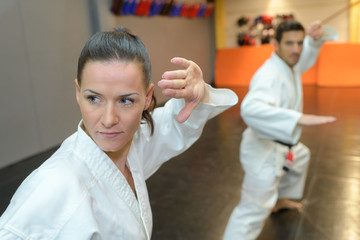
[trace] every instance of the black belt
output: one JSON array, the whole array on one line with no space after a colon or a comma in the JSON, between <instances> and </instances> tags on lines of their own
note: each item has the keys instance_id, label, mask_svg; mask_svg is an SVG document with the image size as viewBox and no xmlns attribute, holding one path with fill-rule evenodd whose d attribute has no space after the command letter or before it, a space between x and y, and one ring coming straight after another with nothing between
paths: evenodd
<instances>
[{"instance_id":1,"label":"black belt","mask_svg":"<svg viewBox=\"0 0 360 240\"><path fill-rule=\"evenodd\" d=\"M287 172L288 172L293 164L294 159L293 157L293 153L292 155L291 149L295 144L294 145L290 144L275 140L275 142L279 143L280 144L288 147L289 149L289 150L286 157L285 165L283 166L283 170Z\"/></svg>"},{"instance_id":2,"label":"black belt","mask_svg":"<svg viewBox=\"0 0 360 240\"><path fill-rule=\"evenodd\" d=\"M282 145L289 147L290 150L291 148L292 147L297 144L290 144L286 143L276 140L274 141Z\"/></svg>"}]
</instances>

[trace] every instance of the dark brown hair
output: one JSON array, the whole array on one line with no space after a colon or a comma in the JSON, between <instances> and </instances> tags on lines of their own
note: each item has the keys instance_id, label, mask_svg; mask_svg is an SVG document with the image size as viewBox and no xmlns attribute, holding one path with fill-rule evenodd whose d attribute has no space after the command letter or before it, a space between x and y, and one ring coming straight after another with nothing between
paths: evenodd
<instances>
[{"instance_id":1,"label":"dark brown hair","mask_svg":"<svg viewBox=\"0 0 360 240\"><path fill-rule=\"evenodd\" d=\"M286 20L282 22L281 22L276 29L276 33L275 36L276 40L280 43L284 32L293 31L301 31L305 32L304 28L301 23L300 23L295 20Z\"/></svg>"}]
</instances>

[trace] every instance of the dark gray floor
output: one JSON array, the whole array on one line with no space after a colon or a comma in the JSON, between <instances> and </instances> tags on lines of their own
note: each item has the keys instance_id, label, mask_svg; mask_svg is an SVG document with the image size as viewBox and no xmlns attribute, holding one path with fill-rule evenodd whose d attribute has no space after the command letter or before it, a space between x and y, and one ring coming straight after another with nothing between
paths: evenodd
<instances>
[{"instance_id":1,"label":"dark gray floor","mask_svg":"<svg viewBox=\"0 0 360 240\"><path fill-rule=\"evenodd\" d=\"M307 85L304 89L304 112L316 114L333 115L338 118L337 122L324 126L305 127L301 141L311 149L312 158L303 201L304 207L303 212L291 211L283 211L272 215L267 219L263 232L257 240L360 240L360 88L319 88ZM188 151L163 165L147 182L153 211L154 226L152 239L157 240L193 240L220 240L230 213L239 200L241 183L243 172L238 158L241 134L245 128L239 113L239 104L211 120L207 124L201 137ZM16 188L27 175L51 154L53 150L49 151L12 166L0 170L0 213L3 212ZM238 94L241 101L248 88L233 88Z\"/></svg>"}]
</instances>

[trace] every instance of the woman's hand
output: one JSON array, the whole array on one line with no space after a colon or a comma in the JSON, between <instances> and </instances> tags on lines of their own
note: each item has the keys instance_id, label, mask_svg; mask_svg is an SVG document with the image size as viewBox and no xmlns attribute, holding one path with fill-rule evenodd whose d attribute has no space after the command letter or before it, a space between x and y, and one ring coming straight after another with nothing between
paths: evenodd
<instances>
[{"instance_id":1,"label":"woman's hand","mask_svg":"<svg viewBox=\"0 0 360 240\"><path fill-rule=\"evenodd\" d=\"M168 71L162 75L162 79L158 82L158 86L162 89L162 93L166 96L174 98L183 98L185 101L185 106L179 113L177 119L178 123L183 123L188 119L192 112L199 103L200 102L208 102L208 91L200 68L197 64L191 61L184 58L176 57L172 59L171 58L171 62L184 68L180 70Z\"/></svg>"}]
</instances>

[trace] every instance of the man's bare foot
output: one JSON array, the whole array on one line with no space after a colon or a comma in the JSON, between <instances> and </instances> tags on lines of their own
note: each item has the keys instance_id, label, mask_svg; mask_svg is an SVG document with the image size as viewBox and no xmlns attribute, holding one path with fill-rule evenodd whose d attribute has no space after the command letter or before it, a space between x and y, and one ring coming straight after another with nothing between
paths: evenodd
<instances>
[{"instance_id":1,"label":"man's bare foot","mask_svg":"<svg viewBox=\"0 0 360 240\"><path fill-rule=\"evenodd\" d=\"M278 200L276 204L272 210L272 213L276 213L277 212L284 209L295 209L301 211L302 207L302 204L298 202L292 201L288 199L278 199Z\"/></svg>"}]
</instances>

